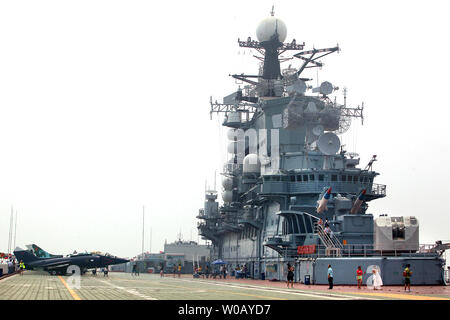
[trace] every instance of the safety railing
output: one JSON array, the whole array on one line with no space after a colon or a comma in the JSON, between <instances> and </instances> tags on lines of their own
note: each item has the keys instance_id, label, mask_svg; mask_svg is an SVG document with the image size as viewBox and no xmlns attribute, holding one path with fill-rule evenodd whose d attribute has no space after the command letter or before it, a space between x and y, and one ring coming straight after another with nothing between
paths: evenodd
<instances>
[{"instance_id":1,"label":"safety railing","mask_svg":"<svg viewBox=\"0 0 450 320\"><path fill-rule=\"evenodd\" d=\"M423 257L438 256L438 253L429 252L425 252L409 250L375 250L374 245L370 244L345 244L347 245L342 245L342 249L340 249L340 257L379 257L383 256L402 257ZM335 252L329 252L329 246L325 245L317 245L316 249L314 254L307 254L301 256L303 257L310 257L315 258L320 257L337 256Z\"/></svg>"},{"instance_id":2,"label":"safety railing","mask_svg":"<svg viewBox=\"0 0 450 320\"><path fill-rule=\"evenodd\" d=\"M315 222L314 226L316 234L318 235L325 247L325 254L328 255L341 256L342 252L343 246L339 240L337 238L332 232L331 229L329 232L325 231L322 224L316 223Z\"/></svg>"}]
</instances>

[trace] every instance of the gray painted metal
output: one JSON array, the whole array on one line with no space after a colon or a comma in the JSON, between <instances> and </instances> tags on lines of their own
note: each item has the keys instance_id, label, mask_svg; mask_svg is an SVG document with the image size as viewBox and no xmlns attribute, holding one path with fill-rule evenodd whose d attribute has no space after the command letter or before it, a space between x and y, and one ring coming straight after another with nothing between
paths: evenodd
<instances>
[{"instance_id":1,"label":"gray painted metal","mask_svg":"<svg viewBox=\"0 0 450 320\"><path fill-rule=\"evenodd\" d=\"M381 229L374 224L373 215L369 211L369 202L386 196L386 186L375 182L378 173L371 168L376 155L364 169L358 167L360 160L357 154L348 152L342 147L335 153L322 146L318 149L317 141L335 146L339 144L337 135L347 130L352 118L363 118L363 107L352 108L339 103L328 96L335 88L330 84L326 90L319 90L319 94L288 89L296 80L307 81L312 79L298 78L305 68L322 66L317 59L337 51L339 47L302 51L304 46L278 43L276 48L270 48L250 39L246 42L239 41L239 45L253 48L263 55L269 51L270 59L258 58L262 61L278 66L280 62L273 60L287 50L301 51L292 56L301 59L302 65L297 68L290 67L280 73L285 77L280 79L278 69L266 76L271 66L262 66L259 75L232 75L248 83L244 91L238 89L236 96L226 96L222 105L210 99L211 108L210 113L225 114L224 126L240 130L245 139L229 138L233 146L230 150L229 160L225 163L223 175L232 179L223 194L225 202L219 206L217 191L206 191L205 207L199 211L198 234L212 242L211 261L218 258L229 262L229 272L238 265L246 265L252 277L285 280L286 263L296 264L296 281L303 281L308 272L315 283L326 283L326 267L331 261L336 275L335 284L355 284L355 268L359 265L365 268L374 262L381 267L384 284L402 284L401 267L408 262L418 271L412 279L412 284L442 284L443 260L434 250L417 254L412 249L418 247L418 237L412 237L408 246L401 246L403 227L408 232L418 230L418 224L395 223ZM313 226L320 219L328 219L335 241L327 247ZM243 171L243 157L255 152L256 146L259 158L257 170ZM331 187L332 195L326 204L327 210L319 214L316 209L326 190ZM297 253L297 249L302 246L315 246L315 253L307 255ZM366 194L356 213L349 212L364 189ZM335 141L320 139L326 135L332 136ZM383 233L384 239L376 239ZM388 236L392 230L394 237ZM401 256L402 252L409 255Z\"/></svg>"}]
</instances>

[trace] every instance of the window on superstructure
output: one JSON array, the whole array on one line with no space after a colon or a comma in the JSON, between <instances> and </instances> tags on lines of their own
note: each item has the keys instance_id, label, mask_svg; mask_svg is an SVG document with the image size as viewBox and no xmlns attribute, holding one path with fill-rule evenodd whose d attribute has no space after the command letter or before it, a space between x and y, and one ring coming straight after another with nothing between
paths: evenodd
<instances>
[{"instance_id":1,"label":"window on superstructure","mask_svg":"<svg viewBox=\"0 0 450 320\"><path fill-rule=\"evenodd\" d=\"M306 229L305 224L303 218L304 217L298 216L299 228L299 230L300 228L299 233L306 233Z\"/></svg>"},{"instance_id":2,"label":"window on superstructure","mask_svg":"<svg viewBox=\"0 0 450 320\"><path fill-rule=\"evenodd\" d=\"M364 177L364 182L367 183L368 181L368 177L366 177L368 176Z\"/></svg>"},{"instance_id":3,"label":"window on superstructure","mask_svg":"<svg viewBox=\"0 0 450 320\"><path fill-rule=\"evenodd\" d=\"M291 182L295 182L295 177L293 174L291 177L290 175L290 180Z\"/></svg>"},{"instance_id":4,"label":"window on superstructure","mask_svg":"<svg viewBox=\"0 0 450 320\"><path fill-rule=\"evenodd\" d=\"M310 174L309 177L310 181L314 181L315 179L315 178L314 174Z\"/></svg>"},{"instance_id":5,"label":"window on superstructure","mask_svg":"<svg viewBox=\"0 0 450 320\"><path fill-rule=\"evenodd\" d=\"M286 235L288 231L287 219L283 219L282 224L282 235Z\"/></svg>"},{"instance_id":6,"label":"window on superstructure","mask_svg":"<svg viewBox=\"0 0 450 320\"><path fill-rule=\"evenodd\" d=\"M308 182L308 175L303 175L303 180L304 182Z\"/></svg>"},{"instance_id":7,"label":"window on superstructure","mask_svg":"<svg viewBox=\"0 0 450 320\"><path fill-rule=\"evenodd\" d=\"M292 216L291 220L293 225L293 229L294 227L293 233L299 234L297 233L299 233L299 229L298 222L295 216Z\"/></svg>"},{"instance_id":8,"label":"window on superstructure","mask_svg":"<svg viewBox=\"0 0 450 320\"><path fill-rule=\"evenodd\" d=\"M289 181L289 177L287 176L282 176L281 179L281 181Z\"/></svg>"},{"instance_id":9,"label":"window on superstructure","mask_svg":"<svg viewBox=\"0 0 450 320\"><path fill-rule=\"evenodd\" d=\"M360 176L359 180L362 184L363 180L363 178L364 177Z\"/></svg>"},{"instance_id":10,"label":"window on superstructure","mask_svg":"<svg viewBox=\"0 0 450 320\"><path fill-rule=\"evenodd\" d=\"M273 176L272 179L273 177L273 181L280 181L280 176Z\"/></svg>"},{"instance_id":11,"label":"window on superstructure","mask_svg":"<svg viewBox=\"0 0 450 320\"><path fill-rule=\"evenodd\" d=\"M324 175L323 174L319 174L318 176L318 180L320 181L324 181Z\"/></svg>"},{"instance_id":12,"label":"window on superstructure","mask_svg":"<svg viewBox=\"0 0 450 320\"><path fill-rule=\"evenodd\" d=\"M358 176L354 176L353 178L353 182L356 183L358 182Z\"/></svg>"},{"instance_id":13,"label":"window on superstructure","mask_svg":"<svg viewBox=\"0 0 450 320\"><path fill-rule=\"evenodd\" d=\"M342 175L341 177L341 181L344 182L348 181L347 180L346 178L348 177L346 175Z\"/></svg>"},{"instance_id":14,"label":"window on superstructure","mask_svg":"<svg viewBox=\"0 0 450 320\"><path fill-rule=\"evenodd\" d=\"M351 175L348 175L348 177L347 181L351 183L353 179Z\"/></svg>"},{"instance_id":15,"label":"window on superstructure","mask_svg":"<svg viewBox=\"0 0 450 320\"><path fill-rule=\"evenodd\" d=\"M336 180L337 182L337 175L331 175L331 181L335 182Z\"/></svg>"},{"instance_id":16,"label":"window on superstructure","mask_svg":"<svg viewBox=\"0 0 450 320\"><path fill-rule=\"evenodd\" d=\"M297 180L298 182L302 182L302 179L301 175L297 175Z\"/></svg>"}]
</instances>

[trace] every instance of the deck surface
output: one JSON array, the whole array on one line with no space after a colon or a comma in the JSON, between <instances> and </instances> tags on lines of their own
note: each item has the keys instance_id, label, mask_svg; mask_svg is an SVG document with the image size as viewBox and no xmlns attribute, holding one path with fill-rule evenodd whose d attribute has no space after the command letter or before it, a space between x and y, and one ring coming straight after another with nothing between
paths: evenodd
<instances>
[{"instance_id":1,"label":"deck surface","mask_svg":"<svg viewBox=\"0 0 450 320\"><path fill-rule=\"evenodd\" d=\"M128 273L109 273L108 278L101 274L94 275L88 274L81 276L79 283L69 276L51 276L46 273L34 271L26 271L22 276L16 275L0 280L0 300L355 300L450 300L450 286L412 286L411 292L405 292L403 287L398 286L384 287L380 290L371 290L366 287L358 290L355 286L336 286L330 291L327 286L294 284L294 288L287 288L285 282L276 282L265 280L237 279L195 279L190 275L175 276L168 275L164 277L154 274L142 274L138 276L132 276Z\"/></svg>"}]
</instances>

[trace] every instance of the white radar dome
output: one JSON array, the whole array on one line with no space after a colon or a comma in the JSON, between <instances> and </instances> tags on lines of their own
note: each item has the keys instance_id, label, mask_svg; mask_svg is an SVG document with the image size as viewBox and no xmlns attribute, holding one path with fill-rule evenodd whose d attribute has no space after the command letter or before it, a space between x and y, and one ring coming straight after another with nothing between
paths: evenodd
<instances>
[{"instance_id":1,"label":"white radar dome","mask_svg":"<svg viewBox=\"0 0 450 320\"><path fill-rule=\"evenodd\" d=\"M237 142L233 141L230 141L228 144L227 149L228 153L233 154L235 154L237 151Z\"/></svg>"},{"instance_id":2,"label":"white radar dome","mask_svg":"<svg viewBox=\"0 0 450 320\"><path fill-rule=\"evenodd\" d=\"M228 140L233 141L237 140L238 141L242 141L244 133L242 129L236 129L232 128L227 131L227 136Z\"/></svg>"},{"instance_id":3,"label":"white radar dome","mask_svg":"<svg viewBox=\"0 0 450 320\"><path fill-rule=\"evenodd\" d=\"M224 177L222 181L222 185L225 190L232 190L233 184L233 179L229 177Z\"/></svg>"},{"instance_id":4,"label":"white radar dome","mask_svg":"<svg viewBox=\"0 0 450 320\"><path fill-rule=\"evenodd\" d=\"M260 169L261 165L259 158L257 154L249 154L244 158L243 163L243 172L246 173L260 173Z\"/></svg>"},{"instance_id":5,"label":"white radar dome","mask_svg":"<svg viewBox=\"0 0 450 320\"><path fill-rule=\"evenodd\" d=\"M222 193L222 198L225 203L229 203L233 201L232 200L233 192L231 191L225 191L223 192Z\"/></svg>"},{"instance_id":6,"label":"white radar dome","mask_svg":"<svg viewBox=\"0 0 450 320\"><path fill-rule=\"evenodd\" d=\"M278 18L271 16L266 18L260 22L257 28L256 33L258 41L262 42L267 41L276 33L278 33L278 39L280 42L284 42L286 38L287 34L287 30L286 26L283 21Z\"/></svg>"},{"instance_id":7,"label":"white radar dome","mask_svg":"<svg viewBox=\"0 0 450 320\"><path fill-rule=\"evenodd\" d=\"M234 141L237 134L236 129L231 128L231 129L228 130L227 134L227 138L232 141Z\"/></svg>"}]
</instances>

